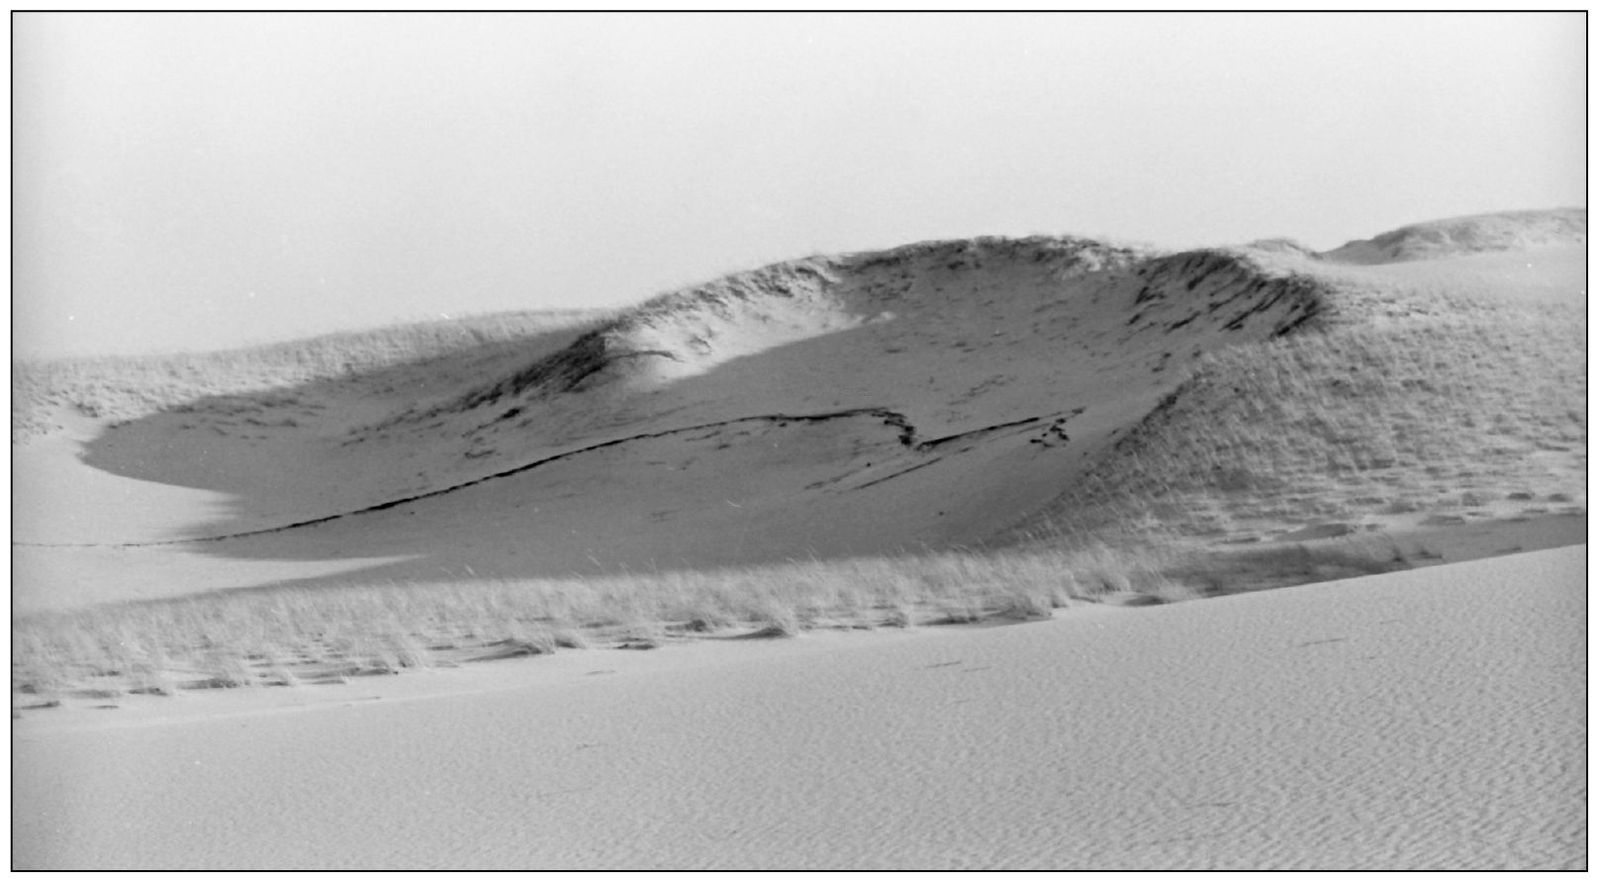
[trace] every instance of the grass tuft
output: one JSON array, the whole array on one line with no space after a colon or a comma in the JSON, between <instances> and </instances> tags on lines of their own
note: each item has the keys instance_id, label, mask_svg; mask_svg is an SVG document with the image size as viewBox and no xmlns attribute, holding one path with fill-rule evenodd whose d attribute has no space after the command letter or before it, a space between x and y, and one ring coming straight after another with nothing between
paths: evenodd
<instances>
[{"instance_id":1,"label":"grass tuft","mask_svg":"<svg viewBox=\"0 0 1602 883\"><path fill-rule=\"evenodd\" d=\"M313 590L287 588L123 604L26 617L13 621L13 683L21 693L54 695L86 687L173 689L299 683L552 653L559 649L606 646L653 647L703 634L795 636L814 629L1037 620L1106 592L1153 589L1161 580L1162 560L1151 551L1102 547L1076 552L989 553L969 552L792 563L711 571L613 575L583 579L400 584Z\"/></svg>"}]
</instances>

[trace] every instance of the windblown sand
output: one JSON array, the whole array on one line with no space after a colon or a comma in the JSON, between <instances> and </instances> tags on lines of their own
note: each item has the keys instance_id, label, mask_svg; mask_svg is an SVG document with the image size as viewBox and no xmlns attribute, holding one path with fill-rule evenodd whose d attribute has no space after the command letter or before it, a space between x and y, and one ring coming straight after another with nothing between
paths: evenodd
<instances>
[{"instance_id":1,"label":"windblown sand","mask_svg":"<svg viewBox=\"0 0 1602 883\"><path fill-rule=\"evenodd\" d=\"M16 868L524 867L529 868L1574 868L1585 867L1585 551L1575 547L1167 607L1073 609L1048 622L1001 627L819 635L781 642L706 642L646 653L596 650L325 688L145 699L116 711L62 709L13 722L13 861Z\"/></svg>"}]
</instances>

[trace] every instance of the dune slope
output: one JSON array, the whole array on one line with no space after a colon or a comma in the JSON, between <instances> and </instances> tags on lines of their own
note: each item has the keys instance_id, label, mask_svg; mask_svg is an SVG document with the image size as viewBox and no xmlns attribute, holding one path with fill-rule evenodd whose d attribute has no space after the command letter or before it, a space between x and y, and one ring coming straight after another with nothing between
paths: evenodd
<instances>
[{"instance_id":1,"label":"dune slope","mask_svg":"<svg viewBox=\"0 0 1602 883\"><path fill-rule=\"evenodd\" d=\"M520 365L467 380L406 382L423 370L397 375L380 397L364 384L350 409L292 388L253 398L212 397L168 409L80 440L81 464L47 440L24 446L37 474L59 483L84 464L122 483L78 508L38 490L40 517L21 520L17 538L31 582L67 584L82 546L124 552L130 581L183 539L208 539L183 550L211 562L406 558L364 578L436 577L468 567L488 575L560 574L604 568L677 567L975 543L1066 488L1116 433L1143 415L1200 354L1234 343L1274 337L1313 319L1321 306L1315 285L1223 250L1153 256L1082 240L933 242L887 252L800 261L743 274L659 299ZM216 587L241 586L243 574L196 560L197 582ZM173 499L179 487L192 492L189 506Z\"/></svg>"},{"instance_id":2,"label":"dune slope","mask_svg":"<svg viewBox=\"0 0 1602 883\"><path fill-rule=\"evenodd\" d=\"M105 599L83 588L112 571L129 598L269 585L481 577L510 578L713 566L1031 542L1126 528L1210 543L1270 542L1310 527L1369 532L1427 521L1573 515L1584 511L1583 244L1584 210L1487 216L1406 228L1453 234L1432 246L1358 264L1277 244L1165 254L1070 238L978 239L786 262L662 296L605 322L535 335L275 387L182 399L120 422L73 413L13 448L23 477L13 539L27 610Z\"/></svg>"}]
</instances>

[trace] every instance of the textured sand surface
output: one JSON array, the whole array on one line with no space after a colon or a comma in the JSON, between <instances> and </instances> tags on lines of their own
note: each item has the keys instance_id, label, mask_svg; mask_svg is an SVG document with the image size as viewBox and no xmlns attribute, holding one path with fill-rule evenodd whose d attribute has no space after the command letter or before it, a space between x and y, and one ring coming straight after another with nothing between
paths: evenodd
<instances>
[{"instance_id":1,"label":"textured sand surface","mask_svg":"<svg viewBox=\"0 0 1602 883\"><path fill-rule=\"evenodd\" d=\"M574 651L544 659L356 685L192 697L13 721L13 860L16 867L580 867L1535 868L1585 866L1585 551L1577 547L1161 608L1078 610L1032 625L825 636L778 642L710 642L652 652Z\"/></svg>"}]
</instances>

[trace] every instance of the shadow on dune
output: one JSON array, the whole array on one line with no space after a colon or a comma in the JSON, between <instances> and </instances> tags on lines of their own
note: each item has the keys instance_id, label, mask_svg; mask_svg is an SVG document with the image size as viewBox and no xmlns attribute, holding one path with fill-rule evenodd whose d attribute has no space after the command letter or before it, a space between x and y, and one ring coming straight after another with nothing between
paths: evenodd
<instances>
[{"instance_id":1,"label":"shadow on dune","mask_svg":"<svg viewBox=\"0 0 1602 883\"><path fill-rule=\"evenodd\" d=\"M976 542L1014 518L1018 509L1042 506L1071 478L1073 463L1107 438L1102 431L1076 435L1089 390L1039 405L1057 410L987 423L985 414L971 415L958 433L927 432L910 421L933 407L911 408L915 415L861 404L867 393L821 386L792 394L759 390L755 404L725 393L756 375L804 376L807 365L825 364L841 342L817 338L731 361L703 375L674 381L662 389L667 415L647 417L633 428L645 431L542 452L496 476L303 526L182 545L188 552L212 558L293 561L387 558L406 560L342 574L273 583L305 586L418 580L505 579L772 563L808 557L839 557ZM226 536L254 528L248 499L229 517L195 525L196 536ZM1161 395L1154 387L1130 391L1150 407Z\"/></svg>"},{"instance_id":2,"label":"shadow on dune","mask_svg":"<svg viewBox=\"0 0 1602 883\"><path fill-rule=\"evenodd\" d=\"M581 328L561 328L467 350L425 357L376 368L240 394L207 396L117 425L84 445L80 460L89 467L141 481L229 494L229 510L225 517L196 523L178 537L213 537L265 529L348 512L403 496L392 487L364 487L366 451L358 443L364 425L387 416L402 403L438 395L485 373L492 373L568 346L585 331ZM128 504L130 521L138 521L140 500L107 500L108 505Z\"/></svg>"},{"instance_id":3,"label":"shadow on dune","mask_svg":"<svg viewBox=\"0 0 1602 883\"><path fill-rule=\"evenodd\" d=\"M84 463L119 475L231 494L229 513L193 524L182 550L215 559L306 561L406 558L397 563L274 585L511 578L780 562L977 543L1050 502L1095 464L1099 452L1173 390L1197 357L1221 346L1287 334L1320 311L1317 287L1301 276L1270 272L1227 252L1206 251L1151 257L1105 249L1086 267L1081 242L928 243L886 255L855 256L828 266L846 276L831 314L799 339L766 338L800 314L772 267L731 279L756 293L691 292L694 310L644 309L624 342L596 352L596 333L554 332L482 354L463 354L256 394L207 398L120 427L87 445ZM746 303L768 298L788 312L730 321ZM790 267L814 289L827 274L802 261ZM739 355L699 365L695 355L720 344Z\"/></svg>"}]
</instances>

